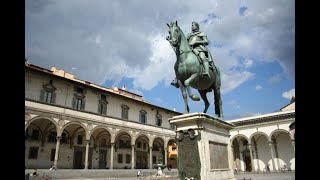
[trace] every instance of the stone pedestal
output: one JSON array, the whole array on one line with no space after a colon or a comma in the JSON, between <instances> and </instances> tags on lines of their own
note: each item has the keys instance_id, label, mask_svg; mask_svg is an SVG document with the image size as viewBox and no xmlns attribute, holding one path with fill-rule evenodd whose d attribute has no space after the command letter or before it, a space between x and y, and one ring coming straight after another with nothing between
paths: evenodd
<instances>
[{"instance_id":1,"label":"stone pedestal","mask_svg":"<svg viewBox=\"0 0 320 180\"><path fill-rule=\"evenodd\" d=\"M178 165L179 179L182 180L190 179L197 180L237 180L234 178L233 165L233 157L231 147L229 130L235 126L233 125L204 113L189 113L191 114L180 115L169 119L169 122L176 125L176 142L178 146Z\"/></svg>"}]
</instances>

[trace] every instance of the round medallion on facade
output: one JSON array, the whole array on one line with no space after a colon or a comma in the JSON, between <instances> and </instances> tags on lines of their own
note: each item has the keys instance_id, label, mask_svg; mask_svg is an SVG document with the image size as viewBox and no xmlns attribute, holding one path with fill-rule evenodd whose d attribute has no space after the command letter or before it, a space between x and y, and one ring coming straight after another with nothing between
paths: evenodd
<instances>
[{"instance_id":1,"label":"round medallion on facade","mask_svg":"<svg viewBox=\"0 0 320 180\"><path fill-rule=\"evenodd\" d=\"M65 125L65 121L63 120L59 120L58 123L59 126L61 126Z\"/></svg>"},{"instance_id":2,"label":"round medallion on facade","mask_svg":"<svg viewBox=\"0 0 320 180\"><path fill-rule=\"evenodd\" d=\"M94 127L90 124L88 124L87 127L90 132L93 128Z\"/></svg>"},{"instance_id":3,"label":"round medallion on facade","mask_svg":"<svg viewBox=\"0 0 320 180\"><path fill-rule=\"evenodd\" d=\"M26 113L25 114L25 121L29 121L31 118L30 114Z\"/></svg>"}]
</instances>

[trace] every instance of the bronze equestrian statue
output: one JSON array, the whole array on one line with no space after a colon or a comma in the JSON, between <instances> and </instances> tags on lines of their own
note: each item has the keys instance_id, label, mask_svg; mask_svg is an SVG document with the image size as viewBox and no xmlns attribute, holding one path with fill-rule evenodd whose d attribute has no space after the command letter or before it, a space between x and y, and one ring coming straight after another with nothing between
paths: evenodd
<instances>
[{"instance_id":1,"label":"bronze equestrian statue","mask_svg":"<svg viewBox=\"0 0 320 180\"><path fill-rule=\"evenodd\" d=\"M166 38L175 51L177 59L174 66L176 77L171 84L178 88L180 87L184 101L185 105L185 110L184 114L189 113L189 108L187 98L187 92L191 99L199 102L200 98L193 94L190 89L190 86L198 90L205 104L204 113L206 113L209 106L210 105L207 98L206 93L213 90L214 94L215 113L219 118L223 118L222 107L222 103L220 91L221 83L220 71L213 63L212 57L208 49L204 45L208 45L208 40L205 34L199 31L199 24L195 22L192 23L192 33L188 34L187 39L184 34L178 25L177 21L170 24L171 25L167 24L169 28L169 36Z\"/></svg>"}]
</instances>

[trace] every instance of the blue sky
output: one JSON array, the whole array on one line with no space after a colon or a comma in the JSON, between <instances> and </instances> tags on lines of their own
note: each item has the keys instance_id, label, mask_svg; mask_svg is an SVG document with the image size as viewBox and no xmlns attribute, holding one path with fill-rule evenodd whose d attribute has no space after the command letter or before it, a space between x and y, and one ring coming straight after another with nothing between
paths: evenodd
<instances>
[{"instance_id":1,"label":"blue sky","mask_svg":"<svg viewBox=\"0 0 320 180\"><path fill-rule=\"evenodd\" d=\"M185 34L190 33L192 20L200 23L200 30L206 34L210 42L208 46L216 64L220 68L222 79L222 94L223 108L225 120L273 112L278 110L287 104L295 93L295 5L293 0L267 0L263 1L249 0L232 0L228 1L218 0L165 0L161 1L135 0L130 1L114 0L105 1L99 0L27 0L25 10L25 56L31 64L50 69L52 65L74 74L78 78L109 87L117 86L121 87L125 85L127 90L142 95L144 99L156 105L183 112L184 106L180 90L170 85L171 80L175 77L173 66L176 59L173 50L165 39L168 34L168 28L166 24L177 20L179 25ZM191 112L201 112L204 106L202 101L196 102L188 99ZM211 104L208 113L214 116L213 93L207 93Z\"/></svg>"}]
</instances>

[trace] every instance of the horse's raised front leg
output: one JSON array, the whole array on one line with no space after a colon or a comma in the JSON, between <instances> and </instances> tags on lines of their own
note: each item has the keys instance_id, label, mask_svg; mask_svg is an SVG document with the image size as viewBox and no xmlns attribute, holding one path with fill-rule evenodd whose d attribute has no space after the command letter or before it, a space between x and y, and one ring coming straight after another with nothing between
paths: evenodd
<instances>
[{"instance_id":1,"label":"horse's raised front leg","mask_svg":"<svg viewBox=\"0 0 320 180\"><path fill-rule=\"evenodd\" d=\"M203 100L205 104L205 108L203 112L204 113L206 113L208 108L210 104L208 100L206 95L207 91L208 90L198 90L201 96L201 97Z\"/></svg>"},{"instance_id":2,"label":"horse's raised front leg","mask_svg":"<svg viewBox=\"0 0 320 180\"><path fill-rule=\"evenodd\" d=\"M191 75L188 79L184 81L184 85L186 88L190 98L194 101L199 101L200 99L200 98L193 94L190 89L190 84L198 75L199 74L195 73Z\"/></svg>"},{"instance_id":3,"label":"horse's raised front leg","mask_svg":"<svg viewBox=\"0 0 320 180\"><path fill-rule=\"evenodd\" d=\"M183 99L185 104L185 110L184 114L190 113L189 112L189 108L187 98L186 88L185 87L179 79L177 79L178 84L181 90Z\"/></svg>"}]
</instances>

